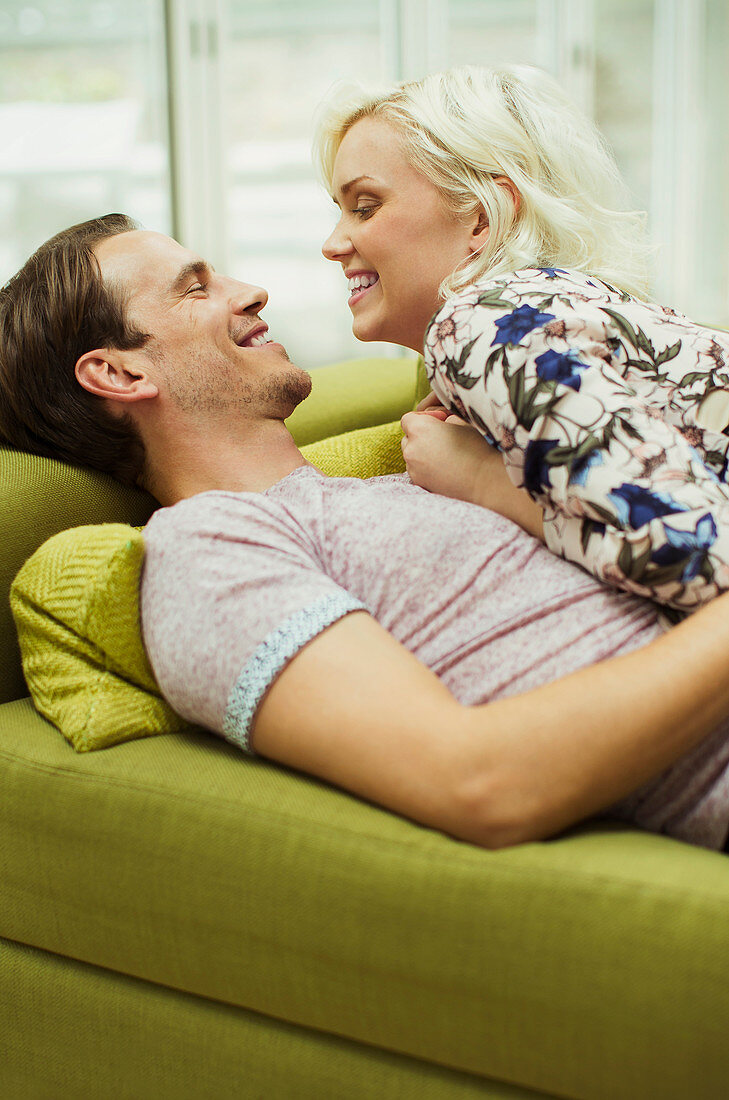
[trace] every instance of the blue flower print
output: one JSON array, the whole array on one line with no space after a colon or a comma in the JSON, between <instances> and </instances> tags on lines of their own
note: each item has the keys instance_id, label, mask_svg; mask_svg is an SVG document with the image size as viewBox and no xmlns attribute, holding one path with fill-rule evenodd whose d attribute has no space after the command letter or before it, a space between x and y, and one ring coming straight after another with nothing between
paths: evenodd
<instances>
[{"instance_id":1,"label":"blue flower print","mask_svg":"<svg viewBox=\"0 0 729 1100\"><path fill-rule=\"evenodd\" d=\"M491 346L513 344L517 344L529 333L541 325L555 319L554 315L542 312L527 304L522 304L510 313L499 318L495 322L498 331Z\"/></svg>"},{"instance_id":2,"label":"blue flower print","mask_svg":"<svg viewBox=\"0 0 729 1100\"><path fill-rule=\"evenodd\" d=\"M523 471L525 488L531 493L540 493L547 487L551 487L550 474L550 464L545 461L546 455L559 444L557 439L549 439L548 440L530 441L525 450Z\"/></svg>"},{"instance_id":3,"label":"blue flower print","mask_svg":"<svg viewBox=\"0 0 729 1100\"><path fill-rule=\"evenodd\" d=\"M559 382L579 392L581 382L580 372L588 368L581 361L576 351L561 353L549 350L536 358L535 362L538 376L542 380Z\"/></svg>"},{"instance_id":4,"label":"blue flower print","mask_svg":"<svg viewBox=\"0 0 729 1100\"><path fill-rule=\"evenodd\" d=\"M585 486L591 469L596 466L602 465L604 461L603 452L596 448L583 457L572 464L569 477L569 484Z\"/></svg>"},{"instance_id":5,"label":"blue flower print","mask_svg":"<svg viewBox=\"0 0 729 1100\"><path fill-rule=\"evenodd\" d=\"M677 616L688 613L729 587L729 537L722 537L722 517L729 509L729 435L702 426L729 398L729 334L703 327L664 306L636 299L598 276L556 266L556 254L519 271L484 276L444 303L428 331L425 359L433 382L462 398L468 421L503 454L509 472L545 510L545 532L551 549L613 587L654 599ZM708 395L718 388L719 394L699 410Z\"/></svg>"},{"instance_id":6,"label":"blue flower print","mask_svg":"<svg viewBox=\"0 0 729 1100\"><path fill-rule=\"evenodd\" d=\"M548 267L543 267L536 269L538 270L546 275L550 279L556 278L558 274L568 274L564 269L560 269Z\"/></svg>"},{"instance_id":7,"label":"blue flower print","mask_svg":"<svg viewBox=\"0 0 729 1100\"><path fill-rule=\"evenodd\" d=\"M681 504L665 493L654 492L629 483L625 483L609 493L609 498L615 507L618 520L622 525L637 529L658 517L688 511L687 506Z\"/></svg>"},{"instance_id":8,"label":"blue flower print","mask_svg":"<svg viewBox=\"0 0 729 1100\"><path fill-rule=\"evenodd\" d=\"M654 552L650 559L658 565L672 565L679 562L686 561L681 577L682 582L689 582L697 576L710 548L717 538L717 528L711 515L707 512L697 523L694 532L678 531L669 527L664 524L664 531L668 542Z\"/></svg>"}]
</instances>

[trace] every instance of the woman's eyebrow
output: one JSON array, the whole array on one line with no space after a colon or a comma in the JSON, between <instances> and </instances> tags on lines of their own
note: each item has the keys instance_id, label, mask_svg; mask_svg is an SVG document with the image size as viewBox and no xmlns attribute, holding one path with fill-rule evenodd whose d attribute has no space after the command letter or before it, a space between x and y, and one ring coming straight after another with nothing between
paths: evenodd
<instances>
[{"instance_id":1,"label":"woman's eyebrow","mask_svg":"<svg viewBox=\"0 0 729 1100\"><path fill-rule=\"evenodd\" d=\"M374 178L368 175L361 175L351 180L340 188L340 193L345 196L353 186L360 182L367 180L374 182L376 182Z\"/></svg>"}]
</instances>

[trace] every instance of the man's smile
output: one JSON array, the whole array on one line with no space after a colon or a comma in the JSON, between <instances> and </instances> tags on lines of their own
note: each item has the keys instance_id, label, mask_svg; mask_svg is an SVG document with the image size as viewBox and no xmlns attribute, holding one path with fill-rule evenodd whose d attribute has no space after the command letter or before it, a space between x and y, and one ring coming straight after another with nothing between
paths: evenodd
<instances>
[{"instance_id":1,"label":"man's smile","mask_svg":"<svg viewBox=\"0 0 729 1100\"><path fill-rule=\"evenodd\" d=\"M273 342L268 335L268 326L264 323L260 323L246 333L237 335L233 337L235 343L241 347L257 347Z\"/></svg>"}]
</instances>

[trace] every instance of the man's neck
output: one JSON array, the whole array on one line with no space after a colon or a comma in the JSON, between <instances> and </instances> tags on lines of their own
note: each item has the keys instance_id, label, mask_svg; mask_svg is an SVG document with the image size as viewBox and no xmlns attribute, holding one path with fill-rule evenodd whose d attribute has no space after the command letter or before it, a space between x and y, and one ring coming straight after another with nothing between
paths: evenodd
<instances>
[{"instance_id":1,"label":"man's neck","mask_svg":"<svg viewBox=\"0 0 729 1100\"><path fill-rule=\"evenodd\" d=\"M165 507L202 492L214 490L262 492L281 480L297 468L307 464L281 420L266 420L252 425L248 422L233 424L219 423L179 432L171 440L157 435L152 444L146 443L149 490Z\"/></svg>"}]
</instances>

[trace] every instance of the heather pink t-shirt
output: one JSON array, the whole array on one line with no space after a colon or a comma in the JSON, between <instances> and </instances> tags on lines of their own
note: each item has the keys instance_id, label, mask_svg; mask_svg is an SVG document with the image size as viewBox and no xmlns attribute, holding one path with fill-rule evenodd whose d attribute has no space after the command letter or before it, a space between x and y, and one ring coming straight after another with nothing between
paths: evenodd
<instances>
[{"instance_id":1,"label":"heather pink t-shirt","mask_svg":"<svg viewBox=\"0 0 729 1100\"><path fill-rule=\"evenodd\" d=\"M483 508L429 494L402 475L363 480L326 477L311 466L302 466L264 493L208 491L156 512L144 532L146 550L141 599L144 641L162 693L180 714L252 752L251 727L264 692L302 646L352 610L365 610L436 674L460 702L475 705L526 691L587 665L646 644L662 632L655 605L604 586L576 567L556 557L511 522ZM612 814L707 847L722 847L729 825L729 724L661 776L611 810Z\"/></svg>"}]
</instances>

